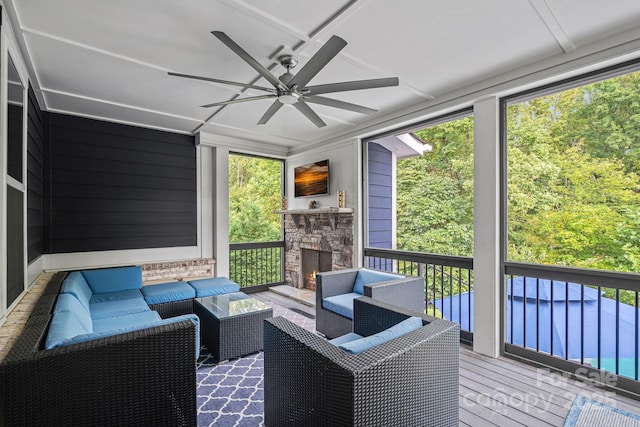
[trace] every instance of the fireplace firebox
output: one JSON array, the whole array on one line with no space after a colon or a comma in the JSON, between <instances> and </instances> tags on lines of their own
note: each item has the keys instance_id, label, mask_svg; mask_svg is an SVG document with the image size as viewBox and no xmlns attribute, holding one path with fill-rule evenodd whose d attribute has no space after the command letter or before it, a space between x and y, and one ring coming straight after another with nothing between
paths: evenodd
<instances>
[{"instance_id":1,"label":"fireplace firebox","mask_svg":"<svg viewBox=\"0 0 640 427\"><path fill-rule=\"evenodd\" d=\"M325 251L301 248L301 274L300 278L301 282L301 287L306 289L315 290L315 275L319 272L332 271L332 251Z\"/></svg>"}]
</instances>

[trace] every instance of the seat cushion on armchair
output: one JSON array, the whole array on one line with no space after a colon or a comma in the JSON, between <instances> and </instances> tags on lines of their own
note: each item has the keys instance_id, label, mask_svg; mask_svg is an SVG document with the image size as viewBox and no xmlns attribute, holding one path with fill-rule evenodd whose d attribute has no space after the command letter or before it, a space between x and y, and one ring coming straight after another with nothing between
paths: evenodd
<instances>
[{"instance_id":1,"label":"seat cushion on armchair","mask_svg":"<svg viewBox=\"0 0 640 427\"><path fill-rule=\"evenodd\" d=\"M361 294L355 293L348 293L325 298L324 299L322 305L323 308L353 320L353 300L362 296Z\"/></svg>"},{"instance_id":2,"label":"seat cushion on armchair","mask_svg":"<svg viewBox=\"0 0 640 427\"><path fill-rule=\"evenodd\" d=\"M391 280L396 280L403 277L392 273L382 272L363 268L358 270L354 283L353 292L362 295L364 294L364 286L369 284L383 282Z\"/></svg>"},{"instance_id":3,"label":"seat cushion on armchair","mask_svg":"<svg viewBox=\"0 0 640 427\"><path fill-rule=\"evenodd\" d=\"M138 266L124 267L88 270L81 271L93 293L103 293L142 288L142 269Z\"/></svg>"},{"instance_id":4,"label":"seat cushion on armchair","mask_svg":"<svg viewBox=\"0 0 640 427\"><path fill-rule=\"evenodd\" d=\"M410 317L391 327L378 333L360 339L352 340L338 344L338 347L352 354L357 354L364 351L386 342L416 330L420 329L423 325L422 319L418 317Z\"/></svg>"}]
</instances>

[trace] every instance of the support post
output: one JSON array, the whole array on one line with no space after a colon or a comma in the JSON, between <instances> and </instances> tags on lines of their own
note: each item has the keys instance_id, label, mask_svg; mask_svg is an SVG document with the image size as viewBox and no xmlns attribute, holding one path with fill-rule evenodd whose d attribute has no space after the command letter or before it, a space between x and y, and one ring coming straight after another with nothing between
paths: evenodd
<instances>
[{"instance_id":1,"label":"support post","mask_svg":"<svg viewBox=\"0 0 640 427\"><path fill-rule=\"evenodd\" d=\"M500 356L503 337L501 315L502 311L500 259L500 137L499 102L496 96L477 101L474 105L474 300L474 351L493 357Z\"/></svg>"}]
</instances>

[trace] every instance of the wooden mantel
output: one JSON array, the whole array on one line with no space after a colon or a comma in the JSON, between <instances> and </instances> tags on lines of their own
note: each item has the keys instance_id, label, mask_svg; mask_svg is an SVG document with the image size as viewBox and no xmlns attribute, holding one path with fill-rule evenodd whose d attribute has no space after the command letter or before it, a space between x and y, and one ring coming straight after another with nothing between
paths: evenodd
<instances>
[{"instance_id":1,"label":"wooden mantel","mask_svg":"<svg viewBox=\"0 0 640 427\"><path fill-rule=\"evenodd\" d=\"M275 214L290 215L298 227L300 226L300 218L303 218L305 225L308 225L308 216L326 214L332 229L335 230L336 222L336 215L347 214L353 214L353 208L344 208L331 207L327 208L303 209L279 210L274 211Z\"/></svg>"}]
</instances>

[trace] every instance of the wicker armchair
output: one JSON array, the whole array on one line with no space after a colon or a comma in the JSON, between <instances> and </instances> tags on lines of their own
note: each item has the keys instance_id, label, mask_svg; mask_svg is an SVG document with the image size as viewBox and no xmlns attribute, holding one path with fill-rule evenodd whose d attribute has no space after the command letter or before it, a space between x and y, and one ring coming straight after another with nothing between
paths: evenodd
<instances>
[{"instance_id":1,"label":"wicker armchair","mask_svg":"<svg viewBox=\"0 0 640 427\"><path fill-rule=\"evenodd\" d=\"M323 302L325 298L352 293L358 269L350 269L318 273L316 277L316 330L329 338L334 338L352 331L352 319L325 308ZM396 274L397 279L374 283L364 286L362 295L368 297L421 313L424 313L424 279L420 277L408 276Z\"/></svg>"},{"instance_id":2,"label":"wicker armchair","mask_svg":"<svg viewBox=\"0 0 640 427\"><path fill-rule=\"evenodd\" d=\"M422 314L422 319L429 323L417 330L357 354L350 354L316 335L281 317L266 319L264 327L264 368L265 426L457 426L459 422L459 325ZM409 317L419 314L362 296L354 301L354 332L366 336L382 331Z\"/></svg>"},{"instance_id":3,"label":"wicker armchair","mask_svg":"<svg viewBox=\"0 0 640 427\"><path fill-rule=\"evenodd\" d=\"M47 350L41 348L52 316L51 311L64 277L64 273L55 275L46 288L15 344L0 365L0 426L99 426L108 425L131 426L151 425L156 426L195 426L197 422L196 395L196 326L187 320Z\"/></svg>"}]
</instances>

